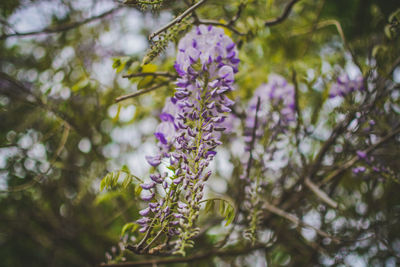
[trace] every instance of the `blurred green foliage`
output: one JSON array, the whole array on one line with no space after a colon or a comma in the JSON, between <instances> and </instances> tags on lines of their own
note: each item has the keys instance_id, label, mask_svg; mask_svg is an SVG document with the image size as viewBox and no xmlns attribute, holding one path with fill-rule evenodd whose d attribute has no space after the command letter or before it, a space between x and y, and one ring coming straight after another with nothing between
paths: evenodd
<instances>
[{"instance_id":1,"label":"blurred green foliage","mask_svg":"<svg viewBox=\"0 0 400 267\"><path fill-rule=\"evenodd\" d=\"M141 72L163 71L174 74L174 45L183 32L177 31L169 39L171 45L162 47L163 52L148 65L142 65L148 35L187 8L192 1L165 1L161 7L138 11L134 5L125 5L111 14L65 31L19 36L23 32L53 27L84 20L117 6L116 1L46 0L25 1L1 0L0 5L0 255L2 266L94 266L110 257L119 260L125 258L136 260L138 256L121 251L117 244L127 232L132 241L138 238L134 221L141 206L138 201L140 190L135 177L147 174L149 169L144 166L144 155L153 149L155 119L167 96L172 95L174 87L168 76L150 76L124 79L120 76ZM252 96L255 89L266 80L269 73L278 73L299 85L299 108L302 113L303 131L311 133L307 136L311 149L305 154L307 163L313 160L327 137L318 130L334 128L339 116L357 112L357 99L351 99L334 109L327 104L329 87L342 69L361 71L382 92L374 104L364 111L376 122L374 136L383 137L399 122L400 108L399 85L400 29L399 2L395 0L322 1L304 0L296 4L288 18L276 25L265 28L264 21L280 15L288 1L260 0L209 1L195 11L198 17L227 23L237 14L238 8L244 8L233 27L243 35L225 29L240 47L240 68L236 79L237 89L231 97L244 101L238 103L239 109ZM375 231L377 237L356 245L351 240L336 246L321 238L309 242L282 218L269 219L265 224L276 231L275 245L265 251L267 266L343 266L346 256L361 257L367 266L395 266L399 264L400 250L399 141L397 137L380 147L374 154L375 159L390 169L385 175L368 174L360 178L354 178L349 170L326 189L347 209L341 213L322 206L309 192L291 211L300 217L310 210L319 210L323 229L347 236L363 237L362 232ZM364 144L363 130L359 126L350 136L342 135L329 157L336 165L325 164L321 170L328 173L347 161L352 153ZM220 214L211 212L201 218L204 223L225 220L227 226L234 218L234 208L221 200L208 200L205 210L213 211L215 203L219 204ZM225 230L215 226L211 232L199 237L193 251L210 248L221 240ZM150 87L160 83L160 89L116 104L115 98L133 91ZM235 200L240 188L234 179L226 179L217 171L215 176L227 184L226 194ZM251 258L226 258L227 265L252 266ZM201 260L187 266L217 266L222 260ZM280 188L283 200L295 191L284 184ZM338 229L331 229L327 222L337 221ZM237 167L240 159L231 157L230 162ZM231 176L238 177L240 169L235 167ZM328 245L324 254L319 249L319 244ZM389 82L393 88L387 91L382 89ZM360 203L367 208L360 212ZM293 167L292 174L301 171ZM31 22L40 17L41 21Z\"/></svg>"}]
</instances>

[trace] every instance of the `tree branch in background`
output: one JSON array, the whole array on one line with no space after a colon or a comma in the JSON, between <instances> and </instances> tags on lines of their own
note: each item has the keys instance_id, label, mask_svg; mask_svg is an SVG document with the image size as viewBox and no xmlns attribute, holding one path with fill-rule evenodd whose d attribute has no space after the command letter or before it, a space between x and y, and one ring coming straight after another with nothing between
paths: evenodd
<instances>
[{"instance_id":1,"label":"tree branch in background","mask_svg":"<svg viewBox=\"0 0 400 267\"><path fill-rule=\"evenodd\" d=\"M179 23L187 16L191 13L206 1L207 0L201 0L189 8L180 15L170 22L158 30L153 33L149 36L149 40L151 40L155 37L161 33L165 31L171 27L175 24Z\"/></svg>"},{"instance_id":2,"label":"tree branch in background","mask_svg":"<svg viewBox=\"0 0 400 267\"><path fill-rule=\"evenodd\" d=\"M359 161L359 157L358 156L354 156L354 157L344 164L341 168L337 169L330 175L326 177L323 181L318 184L322 185L327 183L341 174L345 171L350 168L358 161ZM381 145L386 142L400 133L400 127L397 127L387 135L375 144L371 146L363 152L367 154L371 152L377 148Z\"/></svg>"},{"instance_id":3,"label":"tree branch in background","mask_svg":"<svg viewBox=\"0 0 400 267\"><path fill-rule=\"evenodd\" d=\"M55 33L64 32L83 25L103 18L115 12L120 9L122 8L120 7L115 7L115 8L100 14L99 15L88 18L81 21L58 25L53 26L49 26L43 29L35 31L25 32L16 32L11 34L7 34L0 36L0 40L4 40L11 37L22 37L38 35L45 34L50 34Z\"/></svg>"},{"instance_id":4,"label":"tree branch in background","mask_svg":"<svg viewBox=\"0 0 400 267\"><path fill-rule=\"evenodd\" d=\"M332 241L338 244L340 243L340 240L333 236L317 228L302 221L295 216L271 204L266 201L263 204L263 208L267 209L269 211L274 214L284 218L288 220L297 225L315 230L318 234L324 237L330 238Z\"/></svg>"},{"instance_id":5,"label":"tree branch in background","mask_svg":"<svg viewBox=\"0 0 400 267\"><path fill-rule=\"evenodd\" d=\"M218 257L224 257L235 256L249 253L249 252L260 249L266 249L268 244L256 244L258 245L237 249L212 250L211 251L196 254L192 256L186 257L182 257L158 259L138 261L134 262L126 262L110 264L103 263L99 266L106 267L121 267L142 266L157 266L157 264L185 263L188 263L197 261L217 256Z\"/></svg>"},{"instance_id":6,"label":"tree branch in background","mask_svg":"<svg viewBox=\"0 0 400 267\"><path fill-rule=\"evenodd\" d=\"M293 0L287 4L282 14L274 19L268 20L264 23L264 26L273 26L280 23L286 19L289 15L293 7L299 0Z\"/></svg>"},{"instance_id":7,"label":"tree branch in background","mask_svg":"<svg viewBox=\"0 0 400 267\"><path fill-rule=\"evenodd\" d=\"M338 206L337 202L336 202L333 200L323 191L316 185L311 181L309 177L307 177L304 182L305 185L315 194L323 201L331 207L336 209Z\"/></svg>"},{"instance_id":8,"label":"tree branch in background","mask_svg":"<svg viewBox=\"0 0 400 267\"><path fill-rule=\"evenodd\" d=\"M133 93L121 96L115 99L116 104L117 103L127 99L136 97L141 95L155 90L159 88L168 84L168 82L163 82L165 83L157 84L149 88L141 90L138 91Z\"/></svg>"},{"instance_id":9,"label":"tree branch in background","mask_svg":"<svg viewBox=\"0 0 400 267\"><path fill-rule=\"evenodd\" d=\"M166 77L172 79L176 79L177 77L178 76L174 74L169 72L143 72L139 73L135 73L121 76L124 78L144 77L146 76L161 77Z\"/></svg>"},{"instance_id":10,"label":"tree branch in background","mask_svg":"<svg viewBox=\"0 0 400 267\"><path fill-rule=\"evenodd\" d=\"M220 26L225 28L240 36L243 36L247 34L241 32L232 26L232 25L219 22L219 21L203 19L199 19L196 23L208 25Z\"/></svg>"},{"instance_id":11,"label":"tree branch in background","mask_svg":"<svg viewBox=\"0 0 400 267\"><path fill-rule=\"evenodd\" d=\"M239 7L238 5L238 9L236 13L228 23L229 27L230 26L234 25L239 18L240 18L241 14L244 9L246 5L245 2L240 2Z\"/></svg>"},{"instance_id":12,"label":"tree branch in background","mask_svg":"<svg viewBox=\"0 0 400 267\"><path fill-rule=\"evenodd\" d=\"M258 114L260 107L260 97L258 97L257 100L256 110L255 115L254 122L254 126L252 130L251 141L249 145L249 159L247 163L246 170L244 174L244 178L249 179L250 172L252 164L253 158L253 152L256 136L258 120Z\"/></svg>"}]
</instances>

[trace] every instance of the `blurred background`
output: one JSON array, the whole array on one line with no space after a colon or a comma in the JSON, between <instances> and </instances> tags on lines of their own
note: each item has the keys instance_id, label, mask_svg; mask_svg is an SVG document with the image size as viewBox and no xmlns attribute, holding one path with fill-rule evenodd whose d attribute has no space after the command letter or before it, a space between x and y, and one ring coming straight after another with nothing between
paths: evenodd
<instances>
[{"instance_id":1,"label":"blurred background","mask_svg":"<svg viewBox=\"0 0 400 267\"><path fill-rule=\"evenodd\" d=\"M140 63L149 45L147 36L189 7L192 1L167 1L157 10L140 8L110 0L2 0L0 4L0 266L94 266L109 259L136 258L120 254L121 229L125 223L136 220L139 208L133 185L123 190L100 190L100 181L107 173L126 168L139 177L146 177L150 168L144 157L157 149L153 132L158 123L158 115L166 97L172 95L174 87L171 82L154 92L119 103L114 102L116 97L150 86L156 78L125 79L121 76L138 71L168 71L175 74L173 67L175 48L173 41L153 63L141 68ZM241 63L234 98L246 101L271 72L281 73L290 79L295 68L304 94L301 104L316 134L303 148L306 155L312 157L320 147L320 141L329 137L329 130L336 120L331 113L340 103L334 101L325 105L327 84L337 69L343 69L353 77L361 73L352 59L335 27L318 26L317 22L330 19L340 23L345 37L363 66L373 65L382 72L400 55L398 47L386 43L384 29L390 15L399 5L398 1L330 1L304 1L294 8L293 15L284 24L269 28L262 26L262 20L280 15L286 2L269 0L263 1L230 1L212 1L197 13L203 18L226 22L233 16L241 2L247 3L246 15L238 20L237 29L250 33L245 37L229 33L239 44ZM340 201L352 208L345 217L313 203L308 211L298 215L311 224L321 227L320 211L331 222L335 221L335 231L342 233L352 230L352 224L358 224L360 231L378 230L385 238L346 244L333 248L331 257L321 257L303 241L294 241L298 236L283 236L272 253L272 266L312 266L300 264L355 266L397 266L400 255L400 203L398 182L383 177L372 187L361 179L343 185ZM234 198L237 168L243 143L228 141L219 151L214 163L215 176L209 194L225 194ZM380 133L385 133L399 118L399 89L390 95L392 103L375 118L383 118ZM398 180L399 160L398 141L379 150L379 159L389 164ZM223 230L216 228L208 234L208 239L198 241L200 246L209 247ZM254 253L238 262L250 266L266 256ZM400 82L400 70L397 66L389 78L397 87ZM289 167L294 172L299 171L285 161L282 166L275 162L271 168ZM315 234L305 231L302 238L315 240ZM215 260L214 265L229 266L234 263ZM274 193L281 195L285 190L283 186ZM202 266L211 266L208 261L197 263ZM340 255L342 261L336 262L333 255ZM371 50L379 44L382 48L376 48L373 57ZM278 219L271 224L281 224Z\"/></svg>"}]
</instances>

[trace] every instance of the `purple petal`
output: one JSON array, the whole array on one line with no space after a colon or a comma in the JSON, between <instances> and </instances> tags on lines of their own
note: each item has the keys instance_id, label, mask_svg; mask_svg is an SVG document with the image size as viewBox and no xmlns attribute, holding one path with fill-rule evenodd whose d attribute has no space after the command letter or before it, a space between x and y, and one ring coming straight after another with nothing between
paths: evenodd
<instances>
[{"instance_id":1,"label":"purple petal","mask_svg":"<svg viewBox=\"0 0 400 267\"><path fill-rule=\"evenodd\" d=\"M145 183L140 185L143 189L148 190L152 188L154 188L155 184L154 182L149 182L151 183Z\"/></svg>"},{"instance_id":2,"label":"purple petal","mask_svg":"<svg viewBox=\"0 0 400 267\"><path fill-rule=\"evenodd\" d=\"M157 156L146 156L146 159L149 164L154 167L158 166L161 162L161 156L159 155L155 155Z\"/></svg>"},{"instance_id":3,"label":"purple petal","mask_svg":"<svg viewBox=\"0 0 400 267\"><path fill-rule=\"evenodd\" d=\"M139 214L143 216L147 216L150 212L150 207L148 207L139 211Z\"/></svg>"}]
</instances>

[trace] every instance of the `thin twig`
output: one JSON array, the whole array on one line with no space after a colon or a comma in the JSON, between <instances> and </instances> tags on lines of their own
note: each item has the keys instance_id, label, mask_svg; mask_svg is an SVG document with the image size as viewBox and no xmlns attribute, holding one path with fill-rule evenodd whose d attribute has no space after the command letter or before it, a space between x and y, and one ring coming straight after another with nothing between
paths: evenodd
<instances>
[{"instance_id":1,"label":"thin twig","mask_svg":"<svg viewBox=\"0 0 400 267\"><path fill-rule=\"evenodd\" d=\"M178 76L168 72L143 72L139 73L135 73L121 76L124 78L128 78L141 77L149 76L158 77L156 76L167 77L173 79L174 79Z\"/></svg>"},{"instance_id":2,"label":"thin twig","mask_svg":"<svg viewBox=\"0 0 400 267\"><path fill-rule=\"evenodd\" d=\"M354 156L352 159L347 162L340 168L335 170L332 174L328 176L323 180L319 184L319 186L327 183L341 174L353 166L356 162L360 160L358 156ZM364 151L367 155L384 143L386 142L400 133L400 127L398 127L390 133L381 139L381 140Z\"/></svg>"},{"instance_id":3,"label":"thin twig","mask_svg":"<svg viewBox=\"0 0 400 267\"><path fill-rule=\"evenodd\" d=\"M324 143L318 153L309 171L309 177L313 177L316 172L321 164L326 154L330 148L336 141L336 140L344 130L346 130L351 121L352 120L355 113L354 112L350 112L346 117L344 120L337 124L333 130L332 131L330 136Z\"/></svg>"},{"instance_id":4,"label":"thin twig","mask_svg":"<svg viewBox=\"0 0 400 267\"><path fill-rule=\"evenodd\" d=\"M241 2L238 7L238 9L236 13L228 23L227 25L232 26L233 26L240 17L242 12L245 7L245 3L243 2Z\"/></svg>"},{"instance_id":5,"label":"thin twig","mask_svg":"<svg viewBox=\"0 0 400 267\"><path fill-rule=\"evenodd\" d=\"M272 213L273 213L288 220L297 225L312 229L314 230L321 236L329 238L334 242L338 244L340 243L340 240L324 231L306 223L297 218L296 216L289 213L265 201L263 205L263 207Z\"/></svg>"},{"instance_id":6,"label":"thin twig","mask_svg":"<svg viewBox=\"0 0 400 267\"><path fill-rule=\"evenodd\" d=\"M249 178L251 167L252 165L253 155L252 151L253 152L256 136L257 127L258 121L258 113L260 106L260 97L258 97L257 100L256 110L255 115L254 122L254 126L252 130L252 134L251 139L252 137L249 147L249 153L250 153L248 162L247 163L246 171L244 175L244 177Z\"/></svg>"},{"instance_id":7,"label":"thin twig","mask_svg":"<svg viewBox=\"0 0 400 267\"><path fill-rule=\"evenodd\" d=\"M106 267L120 267L143 266L154 266L158 264L184 263L194 262L200 260L216 256L221 257L226 257L239 255L246 254L252 251L260 249L266 249L268 245L264 244L258 244L254 246L250 246L238 249L234 249L212 250L196 254L192 256L186 257L182 257L166 258L147 260L132 262L126 262L110 264L103 263L99 266Z\"/></svg>"},{"instance_id":8,"label":"thin twig","mask_svg":"<svg viewBox=\"0 0 400 267\"><path fill-rule=\"evenodd\" d=\"M299 91L297 79L297 74L295 70L296 69L292 69L292 81L294 85L295 97L295 110L297 115L296 118L295 138L296 146L297 151L300 156L302 163L303 166L306 166L307 163L305 155L301 152L300 147L300 140L299 135L302 124L303 126L303 121L302 114L300 110L299 99Z\"/></svg>"},{"instance_id":9,"label":"thin twig","mask_svg":"<svg viewBox=\"0 0 400 267\"><path fill-rule=\"evenodd\" d=\"M16 32L11 34L7 34L0 36L0 40L2 40L6 39L10 37L21 37L38 35L43 34L49 34L67 31L85 24L92 22L96 20L101 19L111 14L120 9L122 8L120 7L115 7L110 10L93 17L87 18L81 21L64 24L61 25L49 26L43 29L35 31L25 32Z\"/></svg>"},{"instance_id":10,"label":"thin twig","mask_svg":"<svg viewBox=\"0 0 400 267\"><path fill-rule=\"evenodd\" d=\"M243 36L247 34L241 32L235 28L231 25L219 22L219 21L203 19L199 19L196 23L208 25L220 26L225 28L240 36Z\"/></svg>"},{"instance_id":11,"label":"thin twig","mask_svg":"<svg viewBox=\"0 0 400 267\"><path fill-rule=\"evenodd\" d=\"M336 202L333 200L323 191L307 177L304 182L307 187L323 201L331 207L336 209L338 206L337 202Z\"/></svg>"},{"instance_id":12,"label":"thin twig","mask_svg":"<svg viewBox=\"0 0 400 267\"><path fill-rule=\"evenodd\" d=\"M156 36L165 31L174 25L181 22L183 19L196 9L206 1L207 0L201 0L189 8L184 12L169 23L153 33L149 36L149 40L151 40Z\"/></svg>"},{"instance_id":13,"label":"thin twig","mask_svg":"<svg viewBox=\"0 0 400 267\"><path fill-rule=\"evenodd\" d=\"M293 0L287 4L282 14L274 19L268 20L264 23L264 26L272 26L280 23L284 21L289 15L295 3L296 3L300 0Z\"/></svg>"},{"instance_id":14,"label":"thin twig","mask_svg":"<svg viewBox=\"0 0 400 267\"><path fill-rule=\"evenodd\" d=\"M309 30L295 32L289 35L294 36L296 36L304 34L310 33L313 31L321 29L328 26L335 26L336 29L339 35L342 40L344 47L347 49L351 56L353 61L358 67L362 72L362 70L361 65L355 56L352 50L345 37L343 30L339 21L333 19L329 19L329 20L322 21L316 24L311 31Z\"/></svg>"},{"instance_id":15,"label":"thin twig","mask_svg":"<svg viewBox=\"0 0 400 267\"><path fill-rule=\"evenodd\" d=\"M117 103L130 98L134 98L141 95L155 90L163 86L169 84L167 83L160 83L162 84L158 84L146 89L141 90L133 93L121 96L115 99L116 104Z\"/></svg>"}]
</instances>

